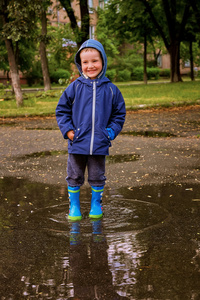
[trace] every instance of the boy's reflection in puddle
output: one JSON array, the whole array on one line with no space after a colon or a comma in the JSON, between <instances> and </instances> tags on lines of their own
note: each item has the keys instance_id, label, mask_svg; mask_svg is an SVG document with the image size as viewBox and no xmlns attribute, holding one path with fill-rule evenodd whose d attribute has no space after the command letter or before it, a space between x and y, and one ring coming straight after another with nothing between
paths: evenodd
<instances>
[{"instance_id":1,"label":"boy's reflection in puddle","mask_svg":"<svg viewBox=\"0 0 200 300\"><path fill-rule=\"evenodd\" d=\"M89 244L83 243L81 238L80 227L80 222L72 222L70 225L70 254L69 259L72 279L74 287L74 296L67 299L80 300L93 300L98 299L113 300L117 300L122 299L127 300L129 298L118 295L115 291L114 287L112 283L112 274L108 267L107 244L106 239L103 233L101 220L94 220L96 221L91 221L92 225L92 235Z\"/></svg>"}]
</instances>

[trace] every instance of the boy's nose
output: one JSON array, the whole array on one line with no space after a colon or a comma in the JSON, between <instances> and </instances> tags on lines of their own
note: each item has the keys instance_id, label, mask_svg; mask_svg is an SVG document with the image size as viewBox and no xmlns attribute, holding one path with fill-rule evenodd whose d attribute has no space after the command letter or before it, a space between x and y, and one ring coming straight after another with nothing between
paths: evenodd
<instances>
[{"instance_id":1,"label":"boy's nose","mask_svg":"<svg viewBox=\"0 0 200 300\"><path fill-rule=\"evenodd\" d=\"M93 67L93 63L91 61L88 65L88 68L92 68Z\"/></svg>"}]
</instances>

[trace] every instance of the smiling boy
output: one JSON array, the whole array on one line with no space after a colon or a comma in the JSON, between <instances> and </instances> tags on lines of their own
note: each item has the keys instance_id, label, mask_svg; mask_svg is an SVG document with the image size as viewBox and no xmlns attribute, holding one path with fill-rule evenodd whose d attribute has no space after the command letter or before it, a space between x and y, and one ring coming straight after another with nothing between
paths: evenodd
<instances>
[{"instance_id":1,"label":"smiling boy","mask_svg":"<svg viewBox=\"0 0 200 300\"><path fill-rule=\"evenodd\" d=\"M59 100L56 110L56 116L58 125L65 139L68 139L68 149L67 178L70 206L68 218L74 221L81 220L82 217L80 207L80 188L84 183L85 168L88 168L88 181L91 186L92 192L91 204L89 217L95 219L101 218L103 214L102 209L102 197L106 179L105 174L105 156L109 154L109 149L111 142L121 132L125 119L125 104L121 93L117 87L105 76L107 65L107 58L102 44L95 40L90 40L85 41L76 54L75 59L75 63L79 71L81 76L69 85Z\"/></svg>"}]
</instances>

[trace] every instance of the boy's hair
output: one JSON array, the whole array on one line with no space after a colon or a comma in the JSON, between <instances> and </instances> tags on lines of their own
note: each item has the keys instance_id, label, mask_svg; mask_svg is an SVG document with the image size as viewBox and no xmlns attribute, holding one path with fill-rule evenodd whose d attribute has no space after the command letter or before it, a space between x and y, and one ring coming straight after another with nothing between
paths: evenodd
<instances>
[{"instance_id":1,"label":"boy's hair","mask_svg":"<svg viewBox=\"0 0 200 300\"><path fill-rule=\"evenodd\" d=\"M87 48L83 48L80 52L81 55L81 52L85 52L92 51L96 50L97 51L100 53L97 49L90 47L85 47Z\"/></svg>"}]
</instances>

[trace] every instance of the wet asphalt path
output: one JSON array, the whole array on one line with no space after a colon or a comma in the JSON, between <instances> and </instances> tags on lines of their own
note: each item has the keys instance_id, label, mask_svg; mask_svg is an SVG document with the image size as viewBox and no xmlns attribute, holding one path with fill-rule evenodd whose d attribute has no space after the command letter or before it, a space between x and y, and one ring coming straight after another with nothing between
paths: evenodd
<instances>
[{"instance_id":1,"label":"wet asphalt path","mask_svg":"<svg viewBox=\"0 0 200 300\"><path fill-rule=\"evenodd\" d=\"M150 110L134 112L128 112L122 134L117 137L110 149L110 155L117 158L117 163L112 163L108 160L106 171L107 181L107 186L111 188L130 186L136 186L154 184L158 183L183 182L200 183L200 106L192 106L192 107L168 109L164 110ZM40 182L52 184L65 184L66 169L67 163L67 143L62 137L60 132L57 127L56 121L54 117L48 118L0 119L0 133L1 137L0 146L0 176L5 177L10 176L26 178L36 182ZM125 159L128 154L129 159Z\"/></svg>"},{"instance_id":2,"label":"wet asphalt path","mask_svg":"<svg viewBox=\"0 0 200 300\"><path fill-rule=\"evenodd\" d=\"M0 258L1 262L0 283L0 299L4 300L27 299L73 299L95 299L140 300L144 299L173 300L200 299L200 228L199 224L200 204L200 106L183 108L166 110L152 110L127 113L126 122L122 132L112 144L106 166L107 182L103 199L104 216L102 220L94 221L88 218L91 193L87 181L81 191L81 208L84 219L80 222L68 222L66 215L68 211L67 188L65 180L67 161L67 143L62 138L54 118L0 119Z\"/></svg>"}]
</instances>

